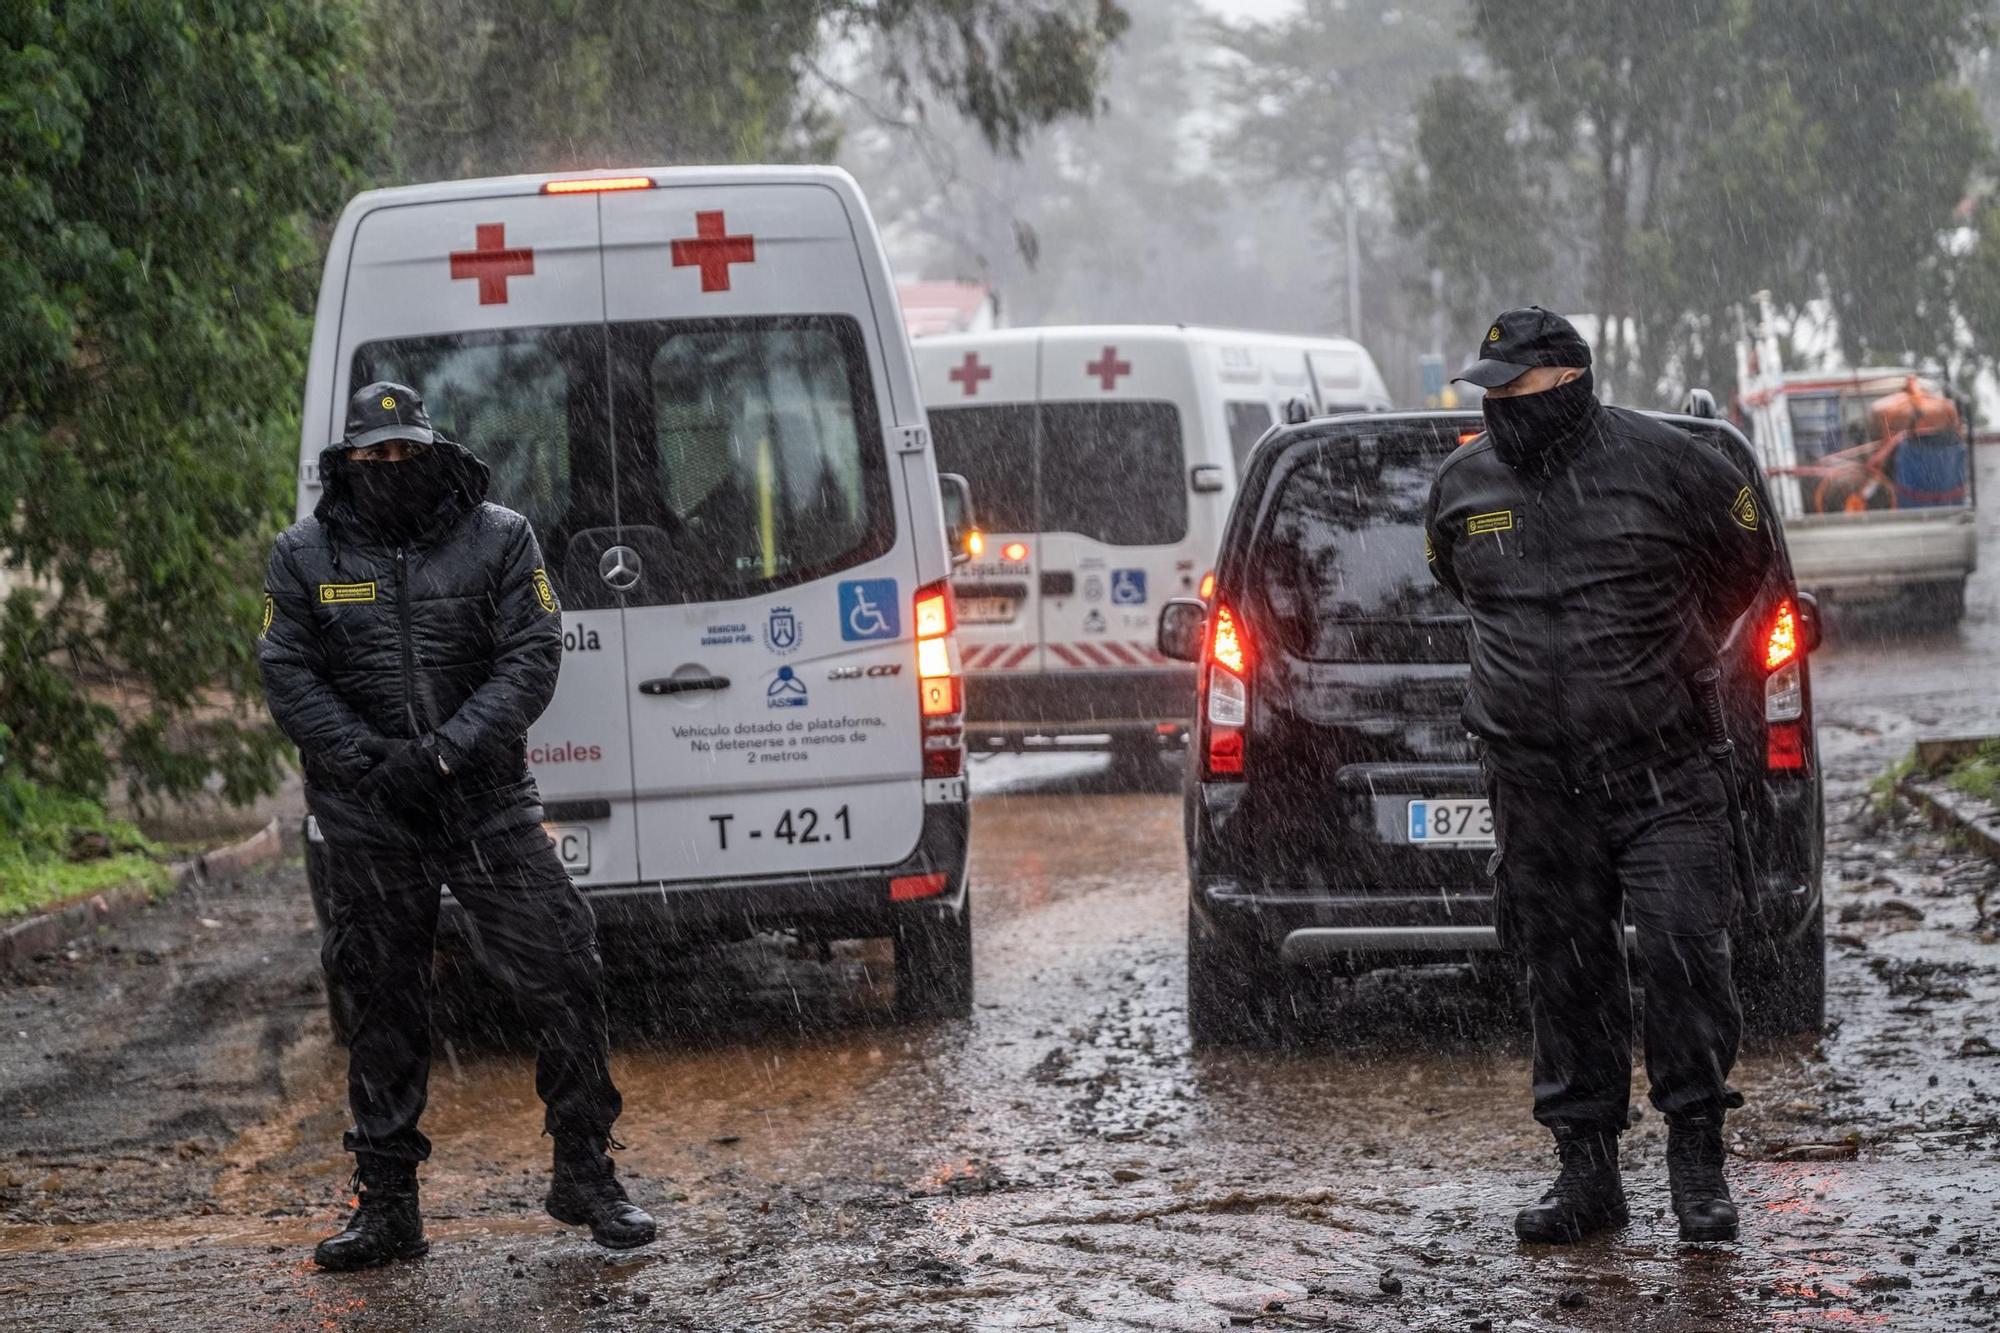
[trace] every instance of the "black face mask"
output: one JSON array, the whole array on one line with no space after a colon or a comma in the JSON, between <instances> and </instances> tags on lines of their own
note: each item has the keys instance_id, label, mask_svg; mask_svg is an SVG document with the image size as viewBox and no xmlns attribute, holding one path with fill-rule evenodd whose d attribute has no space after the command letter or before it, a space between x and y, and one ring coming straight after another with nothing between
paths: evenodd
<instances>
[{"instance_id":1,"label":"black face mask","mask_svg":"<svg viewBox=\"0 0 2000 1333\"><path fill-rule=\"evenodd\" d=\"M1577 379L1543 392L1509 397L1486 396L1482 409L1487 432L1503 462L1517 471L1525 467L1544 466L1556 460L1589 416L1595 404L1593 375L1588 368Z\"/></svg>"},{"instance_id":2,"label":"black face mask","mask_svg":"<svg viewBox=\"0 0 2000 1333\"><path fill-rule=\"evenodd\" d=\"M387 540L401 542L414 538L427 529L452 486L447 457L434 445L417 457L398 462L347 462L345 470L353 512Z\"/></svg>"}]
</instances>

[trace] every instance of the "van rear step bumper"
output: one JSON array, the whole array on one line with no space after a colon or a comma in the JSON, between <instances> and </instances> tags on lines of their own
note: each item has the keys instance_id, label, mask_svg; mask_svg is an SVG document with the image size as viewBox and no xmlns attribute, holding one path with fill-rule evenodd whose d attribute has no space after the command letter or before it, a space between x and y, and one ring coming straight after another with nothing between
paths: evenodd
<instances>
[{"instance_id":1,"label":"van rear step bumper","mask_svg":"<svg viewBox=\"0 0 2000 1333\"><path fill-rule=\"evenodd\" d=\"M1288 932L1279 948L1280 959L1288 963L1303 963L1326 957L1360 953L1443 954L1497 951L1500 947L1495 926L1466 926L1303 928ZM1636 946L1636 927L1626 925L1625 938L1628 949Z\"/></svg>"}]
</instances>

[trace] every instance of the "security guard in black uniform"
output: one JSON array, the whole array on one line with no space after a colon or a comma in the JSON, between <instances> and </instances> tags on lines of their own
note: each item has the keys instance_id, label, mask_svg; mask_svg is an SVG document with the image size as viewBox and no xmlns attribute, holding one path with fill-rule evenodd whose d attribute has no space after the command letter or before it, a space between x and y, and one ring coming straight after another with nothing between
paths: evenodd
<instances>
[{"instance_id":1,"label":"security guard in black uniform","mask_svg":"<svg viewBox=\"0 0 2000 1333\"><path fill-rule=\"evenodd\" d=\"M1475 631L1465 722L1483 740L1497 828L1496 910L1503 943L1526 960L1533 1025L1535 1118L1553 1131L1562 1169L1550 1191L1515 1218L1522 1241L1568 1242L1628 1220L1616 1148L1628 1118L1632 1023L1623 922L1636 926L1651 1101L1667 1120L1670 1186L1683 1240L1733 1239L1738 1223L1723 1175L1722 1115L1741 1028L1727 930L1737 897L1727 788L1703 746L1692 680L1758 593L1774 557L1754 493L1724 457L1671 426L1596 401L1589 347L1565 319L1532 306L1502 313L1461 379L1485 388L1485 434L1452 454L1436 475L1427 516L1428 555L1434 575L1467 609Z\"/></svg>"},{"instance_id":2,"label":"security guard in black uniform","mask_svg":"<svg viewBox=\"0 0 2000 1333\"><path fill-rule=\"evenodd\" d=\"M431 1146L419 1129L430 1063L432 962L442 883L474 919L485 951L517 994L539 1042L536 1082L554 1145L554 1178L545 1206L560 1222L589 1226L598 1243L621 1249L653 1240L654 1221L627 1199L607 1152L621 1100L611 1079L595 922L540 826L540 800L526 764L525 733L553 697L563 653L560 610L527 519L486 499L488 467L434 430L417 393L403 384L372 383L351 398L344 439L320 454L323 492L313 514L279 536L269 563L259 659L271 713L301 752L307 802L327 843L329 929L322 950L329 986L344 989L356 1014L348 1070L359 1207L344 1231L318 1246L315 1261L332 1270L366 1267L426 1253L415 1173Z\"/></svg>"}]
</instances>

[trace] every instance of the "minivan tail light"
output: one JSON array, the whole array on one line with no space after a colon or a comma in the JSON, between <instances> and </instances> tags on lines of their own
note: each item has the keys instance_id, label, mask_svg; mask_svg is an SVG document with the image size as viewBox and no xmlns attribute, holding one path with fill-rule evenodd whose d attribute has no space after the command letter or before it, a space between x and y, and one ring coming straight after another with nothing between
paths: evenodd
<instances>
[{"instance_id":1,"label":"minivan tail light","mask_svg":"<svg viewBox=\"0 0 2000 1333\"><path fill-rule=\"evenodd\" d=\"M1792 721L1772 724L1767 727L1766 767L1772 771L1802 771L1806 766L1806 745L1803 721Z\"/></svg>"},{"instance_id":2,"label":"minivan tail light","mask_svg":"<svg viewBox=\"0 0 2000 1333\"><path fill-rule=\"evenodd\" d=\"M1793 661L1798 654L1797 620L1792 603L1787 600L1781 602L1765 637L1764 667L1767 672L1774 671Z\"/></svg>"},{"instance_id":3,"label":"minivan tail light","mask_svg":"<svg viewBox=\"0 0 2000 1333\"><path fill-rule=\"evenodd\" d=\"M923 775L927 778L956 777L964 772L962 678L954 668L950 635L955 627L955 609L949 581L941 581L919 588L914 597L913 622L915 626Z\"/></svg>"},{"instance_id":4,"label":"minivan tail light","mask_svg":"<svg viewBox=\"0 0 2000 1333\"><path fill-rule=\"evenodd\" d=\"M655 182L650 176L623 176L619 177L579 178L545 181L541 187L542 193L553 195L612 192L654 188Z\"/></svg>"},{"instance_id":5,"label":"minivan tail light","mask_svg":"<svg viewBox=\"0 0 2000 1333\"><path fill-rule=\"evenodd\" d=\"M1204 776L1213 779L1241 779L1245 772L1246 728L1248 716L1248 672L1251 654L1250 639L1238 613L1227 601L1217 598L1212 615L1207 650L1203 659L1198 721Z\"/></svg>"},{"instance_id":6,"label":"minivan tail light","mask_svg":"<svg viewBox=\"0 0 2000 1333\"><path fill-rule=\"evenodd\" d=\"M1766 772L1799 773L1807 767L1808 736L1804 724L1804 666L1800 655L1799 622L1792 600L1781 600L1759 644L1761 664L1765 672Z\"/></svg>"}]
</instances>

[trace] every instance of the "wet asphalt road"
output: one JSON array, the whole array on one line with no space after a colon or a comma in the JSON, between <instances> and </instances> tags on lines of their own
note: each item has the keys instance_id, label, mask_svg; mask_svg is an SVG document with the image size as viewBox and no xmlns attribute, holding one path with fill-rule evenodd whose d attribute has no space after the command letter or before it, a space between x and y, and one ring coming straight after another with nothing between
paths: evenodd
<instances>
[{"instance_id":1,"label":"wet asphalt road","mask_svg":"<svg viewBox=\"0 0 2000 1333\"><path fill-rule=\"evenodd\" d=\"M538 1211L546 1159L528 1054L460 1030L438 1059L426 1127L438 1145L423 1179L434 1248L427 1261L366 1275L319 1275L305 1255L345 1210L341 1062L321 1014L310 916L297 864L170 904L0 989L0 1307L9 1328L531 1329L1902 1328L2000 1327L2000 1051L2000 874L1907 818L1870 813L1867 785L1920 734L2000 730L2000 544L1960 632L1912 637L1854 618L1815 660L1821 746L1830 770L1829 1035L1749 1050L1736 1073L1750 1106L1730 1119L1741 1244L1679 1247L1664 1194L1663 1126L1649 1113L1625 1140L1634 1220L1623 1232L1568 1250L1517 1247L1509 1222L1553 1167L1528 1110L1524 1033L1507 994L1449 968L1378 975L1311 1000L1296 1048L1194 1055L1182 1017L1184 884L1174 772L1113 780L1098 757L995 758L974 768L979 1007L972 1022L905 1030L890 1022L886 947L842 946L828 965L767 942L641 968L623 959L615 999L625 1176L663 1226L652 1249L612 1257Z\"/></svg>"}]
</instances>

